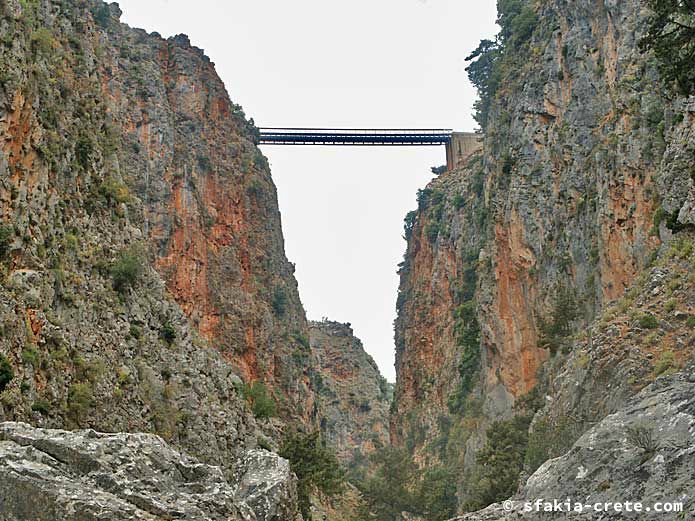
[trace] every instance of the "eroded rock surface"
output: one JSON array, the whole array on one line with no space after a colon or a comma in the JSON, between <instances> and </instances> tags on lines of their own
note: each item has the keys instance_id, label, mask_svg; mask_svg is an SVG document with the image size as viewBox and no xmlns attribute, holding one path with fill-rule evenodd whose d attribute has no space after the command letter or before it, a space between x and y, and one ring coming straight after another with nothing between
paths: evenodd
<instances>
[{"instance_id":1,"label":"eroded rock surface","mask_svg":"<svg viewBox=\"0 0 695 521\"><path fill-rule=\"evenodd\" d=\"M455 518L462 521L481 521L527 519L665 519L666 513L646 512L646 507L653 508L655 503L675 502L684 504L681 519L695 518L692 485L695 475L695 367L690 366L686 372L657 379L617 412L606 417L582 436L567 454L546 462L529 479L513 499L514 511L506 512L503 504L494 504L482 511ZM540 499L565 501L568 497L573 502L588 504L624 501L641 502L645 510L641 512L606 512L598 514L592 510L581 513L550 513L524 512L524 503ZM627 431L631 428L646 429L653 441L653 450L638 446L630 438Z\"/></svg>"},{"instance_id":2,"label":"eroded rock surface","mask_svg":"<svg viewBox=\"0 0 695 521\"><path fill-rule=\"evenodd\" d=\"M391 396L391 387L381 375L373 359L364 349L360 340L356 338L350 325L326 320L319 322L309 322L309 340L312 352L316 358L318 370L321 378L318 389L320 408L320 422L321 430L328 444L335 448L337 456L343 463L358 467L363 467L369 454L376 449L389 444L388 419Z\"/></svg>"},{"instance_id":3,"label":"eroded rock surface","mask_svg":"<svg viewBox=\"0 0 695 521\"><path fill-rule=\"evenodd\" d=\"M0 425L0 519L5 521L48 520L142 520L177 519L235 521L286 521L294 518L290 508L295 500L293 478L287 461L270 452L259 450L250 451L238 466L239 483L231 483L226 480L221 468L204 464L172 448L159 436L144 433L114 434L99 433L93 430L71 431L35 428L23 423L7 422Z\"/></svg>"}]
</instances>

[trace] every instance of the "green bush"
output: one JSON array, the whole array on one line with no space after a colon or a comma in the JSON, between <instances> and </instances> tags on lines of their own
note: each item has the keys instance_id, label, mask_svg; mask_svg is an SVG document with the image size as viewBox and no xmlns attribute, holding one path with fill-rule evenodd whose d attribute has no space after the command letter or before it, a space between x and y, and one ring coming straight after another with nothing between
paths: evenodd
<instances>
[{"instance_id":1,"label":"green bush","mask_svg":"<svg viewBox=\"0 0 695 521\"><path fill-rule=\"evenodd\" d=\"M38 400L31 405L31 410L39 413L44 416L48 416L50 409L50 403L44 400Z\"/></svg>"},{"instance_id":2,"label":"green bush","mask_svg":"<svg viewBox=\"0 0 695 521\"><path fill-rule=\"evenodd\" d=\"M695 328L695 316L689 316L686 321L686 324L688 327Z\"/></svg>"},{"instance_id":3,"label":"green bush","mask_svg":"<svg viewBox=\"0 0 695 521\"><path fill-rule=\"evenodd\" d=\"M92 389L90 383L77 383L69 386L68 397L68 411L75 420L77 424L79 424L84 415L92 406L94 402L94 398Z\"/></svg>"},{"instance_id":4,"label":"green bush","mask_svg":"<svg viewBox=\"0 0 695 521\"><path fill-rule=\"evenodd\" d=\"M176 340L177 334L175 329L170 322L166 322L162 327L160 331L160 337L164 340L170 345Z\"/></svg>"},{"instance_id":5,"label":"green bush","mask_svg":"<svg viewBox=\"0 0 695 521\"><path fill-rule=\"evenodd\" d=\"M12 367L8 359L4 355L0 354L0 392L3 392L9 383L13 380L14 376L14 372Z\"/></svg>"},{"instance_id":6,"label":"green bush","mask_svg":"<svg viewBox=\"0 0 695 521\"><path fill-rule=\"evenodd\" d=\"M410 240L417 215L417 211L409 211L404 220L404 237L406 241Z\"/></svg>"},{"instance_id":7,"label":"green bush","mask_svg":"<svg viewBox=\"0 0 695 521\"><path fill-rule=\"evenodd\" d=\"M105 29L109 27L111 23L111 15L110 10L108 4L102 4L92 10L92 14L94 18L98 25Z\"/></svg>"},{"instance_id":8,"label":"green bush","mask_svg":"<svg viewBox=\"0 0 695 521\"><path fill-rule=\"evenodd\" d=\"M25 365L30 365L34 367L38 367L39 363L39 354L37 350L31 347L26 347L28 348L23 349L21 355L22 363Z\"/></svg>"},{"instance_id":9,"label":"green bush","mask_svg":"<svg viewBox=\"0 0 695 521\"><path fill-rule=\"evenodd\" d=\"M0 228L0 260L5 259L9 253L13 235L14 235L13 228L8 225L2 225Z\"/></svg>"},{"instance_id":10,"label":"green bush","mask_svg":"<svg viewBox=\"0 0 695 521\"><path fill-rule=\"evenodd\" d=\"M664 80L673 84L680 93L686 96L695 93L695 73L692 66L692 57L695 52L695 5L688 1L666 0L648 0L647 5L651 11L646 19L647 25L647 33L638 44L642 51L653 51L658 63L660 72Z\"/></svg>"},{"instance_id":11,"label":"green bush","mask_svg":"<svg viewBox=\"0 0 695 521\"><path fill-rule=\"evenodd\" d=\"M653 315L648 313L644 313L639 316L638 321L639 326L644 329L656 329L659 324L657 320Z\"/></svg>"},{"instance_id":12,"label":"green bush","mask_svg":"<svg viewBox=\"0 0 695 521\"><path fill-rule=\"evenodd\" d=\"M580 308L573 291L561 285L556 291L552 300L550 316L539 319L540 336L539 343L542 348L550 349L552 354L566 345L568 337L572 334L574 322L580 317Z\"/></svg>"},{"instance_id":13,"label":"green bush","mask_svg":"<svg viewBox=\"0 0 695 521\"><path fill-rule=\"evenodd\" d=\"M285 315L288 309L288 297L285 289L281 286L277 286L273 292L271 303L272 308L276 316L280 317Z\"/></svg>"},{"instance_id":14,"label":"green bush","mask_svg":"<svg viewBox=\"0 0 695 521\"><path fill-rule=\"evenodd\" d=\"M313 490L318 490L329 496L335 495L342 490L344 481L344 471L341 467L334 453L325 446L318 431L308 434L297 433L286 438L278 454L290 462L291 468L298 478L297 489L300 510L305 519L311 520L310 503L310 496Z\"/></svg>"},{"instance_id":15,"label":"green bush","mask_svg":"<svg viewBox=\"0 0 695 521\"><path fill-rule=\"evenodd\" d=\"M264 419L276 416L277 412L275 403L266 386L261 382L254 382L251 384L244 384L241 388L241 393L249 404L255 417L259 419Z\"/></svg>"},{"instance_id":16,"label":"green bush","mask_svg":"<svg viewBox=\"0 0 695 521\"><path fill-rule=\"evenodd\" d=\"M655 363L654 372L656 375L660 375L673 368L676 362L675 355L672 351L666 350L661 353Z\"/></svg>"},{"instance_id":17,"label":"green bush","mask_svg":"<svg viewBox=\"0 0 695 521\"><path fill-rule=\"evenodd\" d=\"M138 282L144 271L144 266L145 262L144 255L140 249L135 247L132 247L121 252L112 265L110 271L113 282L114 289L120 293L124 293Z\"/></svg>"},{"instance_id":18,"label":"green bush","mask_svg":"<svg viewBox=\"0 0 695 521\"><path fill-rule=\"evenodd\" d=\"M112 178L108 178L102 182L99 188L99 193L110 203L128 203L131 198L130 191L126 185Z\"/></svg>"},{"instance_id":19,"label":"green bush","mask_svg":"<svg viewBox=\"0 0 695 521\"><path fill-rule=\"evenodd\" d=\"M434 244L439 236L442 230L440 223L436 222L428 223L425 229L425 235L427 239L430 243Z\"/></svg>"},{"instance_id":20,"label":"green bush","mask_svg":"<svg viewBox=\"0 0 695 521\"><path fill-rule=\"evenodd\" d=\"M528 441L528 430L531 419L531 415L518 415L508 420L494 421L487 430L487 440L483 448L477 453L476 464L469 480L469 490L470 498L465 507L466 511L478 510L492 503L506 499L514 493L518 485L519 475L523 469Z\"/></svg>"},{"instance_id":21,"label":"green bush","mask_svg":"<svg viewBox=\"0 0 695 521\"><path fill-rule=\"evenodd\" d=\"M543 463L549 459L561 456L567 452L572 446L579 432L578 427L573 421L568 418L562 418L556 421L552 421L546 417L534 423L533 430L529 435L525 458L525 466L528 471L532 473L540 467Z\"/></svg>"},{"instance_id":22,"label":"green bush","mask_svg":"<svg viewBox=\"0 0 695 521\"><path fill-rule=\"evenodd\" d=\"M359 520L390 521L398 521L402 519L401 512L405 511L421 516L429 521L443 521L455 515L457 501L456 494L457 472L452 468L439 465L430 465L427 470L421 471L415 464L411 455L404 448L384 447L372 453L369 457L372 471L365 477L353 477L353 481L362 494L365 503L360 512Z\"/></svg>"},{"instance_id":23,"label":"green bush","mask_svg":"<svg viewBox=\"0 0 695 521\"><path fill-rule=\"evenodd\" d=\"M433 174L438 176L446 172L448 168L447 169L447 165L441 165L443 166L431 167L431 170Z\"/></svg>"}]
</instances>

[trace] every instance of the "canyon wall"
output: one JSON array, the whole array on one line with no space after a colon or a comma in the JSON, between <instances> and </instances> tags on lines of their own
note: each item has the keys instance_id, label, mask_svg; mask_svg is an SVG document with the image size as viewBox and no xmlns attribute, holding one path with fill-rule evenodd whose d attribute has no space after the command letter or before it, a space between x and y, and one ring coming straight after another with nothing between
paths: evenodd
<instances>
[{"instance_id":1,"label":"canyon wall","mask_svg":"<svg viewBox=\"0 0 695 521\"><path fill-rule=\"evenodd\" d=\"M366 353L360 340L354 336L351 325L326 320L318 322L309 322L309 341L317 362L317 371L320 376L317 388L320 416L320 428L326 443L335 448L339 460L353 472L363 471L368 465L368 458L375 450L389 445L388 418L392 392L391 387L381 375L372 357Z\"/></svg>"},{"instance_id":2,"label":"canyon wall","mask_svg":"<svg viewBox=\"0 0 695 521\"><path fill-rule=\"evenodd\" d=\"M257 131L238 105L232 103L210 60L183 35L168 39L120 24L118 5L92 1L9 0L0 5L0 361L0 418L56 428L88 427L102 431L151 432L209 464L220 465L232 481L237 461L258 446L277 446L278 425L257 421L247 405L266 398L281 418L313 429L316 425L316 404L312 384L315 366L307 340L308 330L291 265L285 257L276 194L266 160L254 143ZM284 502L264 519L290 519L295 515L294 478L286 472ZM250 382L263 383L249 394Z\"/></svg>"},{"instance_id":3,"label":"canyon wall","mask_svg":"<svg viewBox=\"0 0 695 521\"><path fill-rule=\"evenodd\" d=\"M463 470L459 493L461 502L466 499L466 479L492 420L514 416L521 399L534 390L552 398L564 388L563 408L550 406L546 414L557 417L581 411L580 429L622 405L634 393L656 377L655 360L672 348L673 342L652 342L655 352L619 357L610 353L600 332L608 304L622 298L635 283L644 285L660 245L692 221L693 179L692 101L672 96L660 79L654 58L637 47L645 28L645 6L637 0L618 2L584 0L576 2L522 2L524 21L510 24L515 46L498 65L497 88L491 98L482 152L434 180L420 193L418 209L406 218L407 249L401 271L396 338L397 385L390 433L395 443L408 449L423 467L444 463ZM633 303L642 286L634 290L622 333L639 331L639 313L663 312L662 304ZM586 377L571 390L569 380L558 377L579 364ZM686 319L691 306L685 294L671 303ZM675 357L674 369L682 366L692 353L690 348ZM687 347L689 335L687 328L675 335ZM561 340L552 336L567 326ZM583 340L571 334L586 330ZM566 325L559 322L572 309ZM635 377L626 385L625 374Z\"/></svg>"}]
</instances>

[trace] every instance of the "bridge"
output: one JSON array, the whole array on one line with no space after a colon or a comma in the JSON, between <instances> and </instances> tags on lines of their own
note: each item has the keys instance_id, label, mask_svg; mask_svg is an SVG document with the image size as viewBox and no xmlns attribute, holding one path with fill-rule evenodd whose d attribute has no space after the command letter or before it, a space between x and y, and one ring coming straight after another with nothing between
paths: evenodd
<instances>
[{"instance_id":1,"label":"bridge","mask_svg":"<svg viewBox=\"0 0 695 521\"><path fill-rule=\"evenodd\" d=\"M473 133L454 132L450 129L343 129L329 128L276 128L266 127L260 129L259 145L320 145L343 146L446 146L446 152L447 168L452 169L458 162L481 148L481 135Z\"/></svg>"}]
</instances>

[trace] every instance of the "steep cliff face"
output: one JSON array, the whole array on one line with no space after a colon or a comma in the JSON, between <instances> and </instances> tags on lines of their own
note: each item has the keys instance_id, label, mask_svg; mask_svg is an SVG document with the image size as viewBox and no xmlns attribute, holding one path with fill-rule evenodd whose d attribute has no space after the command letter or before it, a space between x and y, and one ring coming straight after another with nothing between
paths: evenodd
<instances>
[{"instance_id":1,"label":"steep cliff face","mask_svg":"<svg viewBox=\"0 0 695 521\"><path fill-rule=\"evenodd\" d=\"M400 268L401 282L398 299L398 315L395 326L397 383L391 421L391 433L394 443L407 446L421 463L440 460L455 461L466 452L462 448L467 442L478 413L468 415L467 427L458 422L452 425L450 412L477 411L480 407L480 395L468 396L479 379L479 324L476 313L475 295L479 258L484 240L487 215L484 203L480 198L483 188L482 158L479 154L452 171L443 174L418 194L419 208L406 219L407 252Z\"/></svg>"},{"instance_id":2,"label":"steep cliff face","mask_svg":"<svg viewBox=\"0 0 695 521\"><path fill-rule=\"evenodd\" d=\"M551 398L564 381L563 416L596 406L590 422L624 404L625 400L655 376L645 355L619 357L590 337L569 363L561 352L572 349L571 332L584 328L610 303L623 296L652 261L662 241L671 241L672 230L692 222L693 181L692 102L667 95L651 55L640 53L637 43L644 30L644 6L636 0L625 2L521 2L523 20L509 25L516 35L513 60L501 58L496 70L498 85L491 99L482 155L435 180L422 193L418 210L406 219L408 247L402 269L397 325L397 382L392 429L393 440L409 448L419 461L454 461L469 469L491 419L514 415L513 405L538 384L538 370L550 359ZM580 360L589 378L569 389L577 379L556 379ZM633 325L637 313L650 313L647 299L630 304ZM671 344L664 341L651 356L656 357ZM688 346L676 367L693 354ZM622 381L626 375L635 377L631 386ZM449 456L441 447L458 447Z\"/></svg>"},{"instance_id":3,"label":"steep cliff face","mask_svg":"<svg viewBox=\"0 0 695 521\"><path fill-rule=\"evenodd\" d=\"M317 388L320 414L320 428L326 442L335 449L337 457L353 472L363 471L367 463L367 457L377 449L389 445L388 418L391 395L390 386L381 375L374 361L365 351L360 340L354 336L350 325L326 320L319 322L310 322L309 328L311 349L318 363L317 371L320 376Z\"/></svg>"},{"instance_id":4,"label":"steep cliff face","mask_svg":"<svg viewBox=\"0 0 695 521\"><path fill-rule=\"evenodd\" d=\"M297 364L289 354L303 348L296 338L306 337L306 323L289 262L285 258L275 191L265 159L253 143L255 130L228 96L209 59L183 36L168 40L119 24L117 7L95 2L10 1L2 5L0 60L2 67L0 92L2 144L0 202L3 220L3 352L15 366L18 395L5 405L6 417L41 419L41 414L31 411L32 401L46 402L51 424L63 424L71 386L87 379L99 409L83 415L79 422L108 429L149 430L162 414L136 391L146 385L145 394L166 395L164 401L180 401L183 410L205 411L220 398L219 411L204 421L195 413L188 419L214 438L213 416L243 409L234 403L233 372L248 381L260 380L276 391L283 414L310 422L315 410L308 365ZM182 419L167 418L166 432L174 437L184 431ZM229 450L249 428L234 427L234 434L222 442Z\"/></svg>"},{"instance_id":5,"label":"steep cliff face","mask_svg":"<svg viewBox=\"0 0 695 521\"><path fill-rule=\"evenodd\" d=\"M222 466L232 479L236 462L264 438L241 396L242 382L261 380L277 398L281 415L312 425L316 405L310 383L313 362L305 342L307 327L290 264L285 258L275 191L265 160L253 143L255 130L229 98L210 61L182 35L168 40L119 24L117 6L94 1L8 1L0 5L0 364L0 418L60 428L89 427L103 431L154 432L207 463ZM289 501L275 517L290 518L296 506Z\"/></svg>"}]
</instances>

